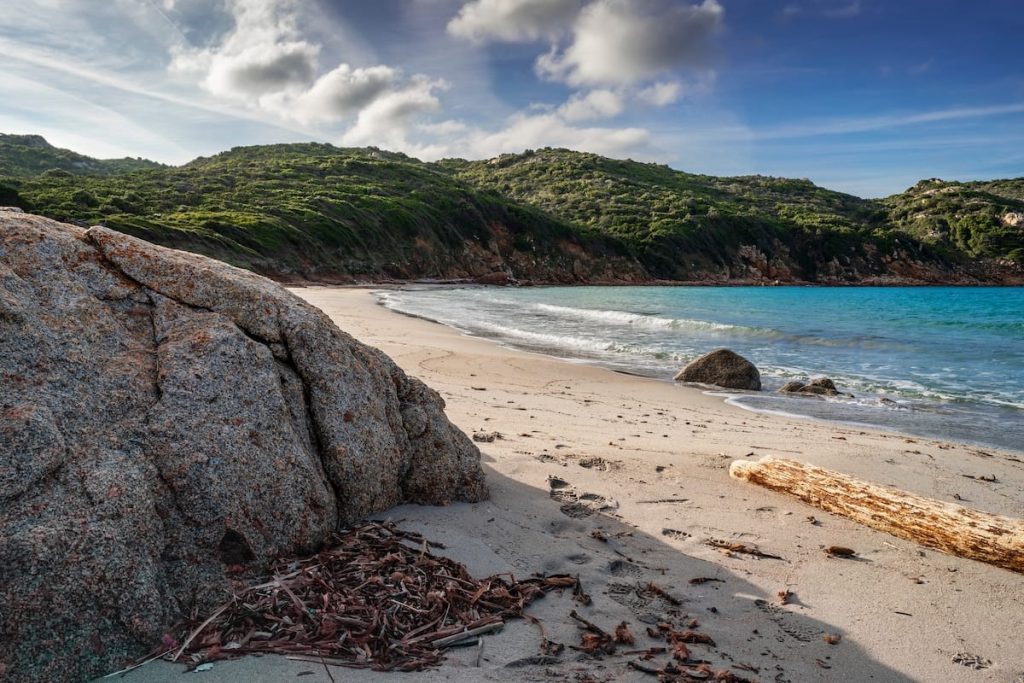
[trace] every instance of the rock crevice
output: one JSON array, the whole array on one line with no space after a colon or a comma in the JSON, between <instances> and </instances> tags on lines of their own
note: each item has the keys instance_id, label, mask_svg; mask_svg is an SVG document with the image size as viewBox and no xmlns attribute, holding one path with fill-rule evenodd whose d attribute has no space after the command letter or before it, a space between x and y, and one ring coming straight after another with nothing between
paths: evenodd
<instances>
[{"instance_id":1,"label":"rock crevice","mask_svg":"<svg viewBox=\"0 0 1024 683\"><path fill-rule=\"evenodd\" d=\"M27 214L0 213L0 433L0 668L12 682L83 680L114 669L147 650L190 608L208 609L223 598L225 564L262 565L276 556L314 550L344 525L399 503L481 499L487 495L477 448L445 418L441 396L405 374L389 358L337 329L325 314L266 279L206 258L164 248L100 227L85 230Z\"/></svg>"}]
</instances>

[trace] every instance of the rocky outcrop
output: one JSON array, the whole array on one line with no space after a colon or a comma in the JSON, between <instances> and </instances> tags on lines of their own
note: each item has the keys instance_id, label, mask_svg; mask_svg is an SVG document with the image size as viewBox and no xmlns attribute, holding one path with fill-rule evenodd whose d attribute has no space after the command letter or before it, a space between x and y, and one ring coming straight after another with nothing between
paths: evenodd
<instances>
[{"instance_id":1,"label":"rocky outcrop","mask_svg":"<svg viewBox=\"0 0 1024 683\"><path fill-rule=\"evenodd\" d=\"M102 228L82 229L27 214L0 212L0 677L7 681L80 681L116 668L150 649L189 608L208 609L223 598L226 566L257 566L278 555L315 550L340 526L403 502L437 503L486 497L477 447L445 418L441 396L404 373L386 356L337 329L326 315L264 278L204 257L166 249Z\"/></svg>"},{"instance_id":2,"label":"rocky outcrop","mask_svg":"<svg viewBox=\"0 0 1024 683\"><path fill-rule=\"evenodd\" d=\"M676 375L675 380L680 381L707 384L732 389L759 391L761 387L760 374L756 367L748 360L728 349L719 349L702 356L688 364L681 372Z\"/></svg>"},{"instance_id":3,"label":"rocky outcrop","mask_svg":"<svg viewBox=\"0 0 1024 683\"><path fill-rule=\"evenodd\" d=\"M804 395L813 396L840 396L852 398L851 394L843 393L839 392L831 379L824 377L813 379L806 383L794 380L788 382L778 390L779 393Z\"/></svg>"}]
</instances>

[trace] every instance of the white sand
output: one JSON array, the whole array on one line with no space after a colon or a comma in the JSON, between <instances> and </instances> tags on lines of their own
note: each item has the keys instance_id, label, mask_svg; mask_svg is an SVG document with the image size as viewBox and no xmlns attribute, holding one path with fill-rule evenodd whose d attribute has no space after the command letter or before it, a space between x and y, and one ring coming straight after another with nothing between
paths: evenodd
<instances>
[{"instance_id":1,"label":"white sand","mask_svg":"<svg viewBox=\"0 0 1024 683\"><path fill-rule=\"evenodd\" d=\"M492 494L490 501L437 508L403 507L383 514L450 546L446 551L481 576L499 571L579 573L594 605L579 609L568 596L552 595L531 607L557 641L578 645L580 633L567 614L574 608L610 630L625 619L642 647L660 644L645 637L645 623L668 611L669 605L635 589L653 581L684 601L681 610L697 620L718 647L692 645L691 651L719 668L742 663L759 671L733 671L759 681L1024 681L1024 575L937 553L729 478L727 468L731 460L773 455L811 463L922 494L1009 516L1024 517L1024 456L869 430L750 413L694 389L507 349L429 322L395 314L377 305L369 292L357 289L311 288L294 291L326 311L343 330L391 355L405 369L443 394L451 419L468 433L500 431L503 439L480 444ZM400 679L474 681L572 680L584 671L599 681L656 680L626 667L626 655L590 661L568 650L557 665L504 668L508 662L537 654L537 628L520 621L483 640L483 648L458 649L442 669L425 674L402 675L331 669L337 682ZM199 681L329 681L321 666L267 657L219 663ZM577 494L595 494L607 502L603 511L567 510L549 495L548 476L563 478ZM160 663L146 666L123 680L150 683L179 681L182 667ZM726 554L706 544L707 539L741 540L783 560ZM980 672L952 662L963 651L993 662ZM856 560L829 559L821 548L835 544L856 549ZM778 592L792 590L791 604L779 605ZM717 577L723 581L690 585L694 577ZM843 636L836 646L822 641L825 633ZM961 476L996 475L995 484ZM590 535L598 529L610 540L601 542Z\"/></svg>"}]
</instances>

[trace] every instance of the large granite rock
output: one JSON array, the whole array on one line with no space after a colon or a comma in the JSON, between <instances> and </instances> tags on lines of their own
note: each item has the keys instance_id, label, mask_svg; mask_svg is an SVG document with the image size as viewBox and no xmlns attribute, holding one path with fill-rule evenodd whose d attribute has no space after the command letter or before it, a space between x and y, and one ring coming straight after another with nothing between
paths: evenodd
<instances>
[{"instance_id":1,"label":"large granite rock","mask_svg":"<svg viewBox=\"0 0 1024 683\"><path fill-rule=\"evenodd\" d=\"M759 391L761 387L760 374L756 367L748 360L728 349L718 349L702 356L690 363L675 376L674 380L712 385L732 389Z\"/></svg>"},{"instance_id":2,"label":"large granite rock","mask_svg":"<svg viewBox=\"0 0 1024 683\"><path fill-rule=\"evenodd\" d=\"M87 230L26 214L0 211L0 679L11 682L83 680L114 669L150 649L189 608L208 609L223 599L225 565L260 564L277 555L315 550L340 526L403 502L437 503L486 497L477 447L445 418L441 396L417 380L407 377L389 358L337 329L326 315L266 279L207 258L163 248L99 227Z\"/></svg>"}]
</instances>

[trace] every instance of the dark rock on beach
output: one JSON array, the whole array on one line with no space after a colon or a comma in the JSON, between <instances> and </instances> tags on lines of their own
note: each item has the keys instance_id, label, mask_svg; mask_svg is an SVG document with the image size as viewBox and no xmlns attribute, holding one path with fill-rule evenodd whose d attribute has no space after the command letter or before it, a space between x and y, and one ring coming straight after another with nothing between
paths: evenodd
<instances>
[{"instance_id":1,"label":"dark rock on beach","mask_svg":"<svg viewBox=\"0 0 1024 683\"><path fill-rule=\"evenodd\" d=\"M728 349L718 349L692 361L674 379L680 381L707 384L732 389L759 391L761 387L760 374L756 367L748 360Z\"/></svg>"},{"instance_id":2,"label":"dark rock on beach","mask_svg":"<svg viewBox=\"0 0 1024 683\"><path fill-rule=\"evenodd\" d=\"M822 377L814 379L806 383L794 380L787 383L779 389L778 393L820 396L840 396L853 398L852 394L843 393L838 391L832 379Z\"/></svg>"},{"instance_id":3,"label":"dark rock on beach","mask_svg":"<svg viewBox=\"0 0 1024 683\"><path fill-rule=\"evenodd\" d=\"M436 392L405 374L387 356L342 332L321 312L267 279L207 258L163 248L101 227L83 229L24 213L0 212L0 673L5 682L78 681L114 670L151 649L192 608L205 612L222 602L227 590L224 570L231 565L259 568L277 556L314 551L342 526L405 501L436 504L452 500L480 500L487 495L476 446L443 415L444 402Z\"/></svg>"}]
</instances>

